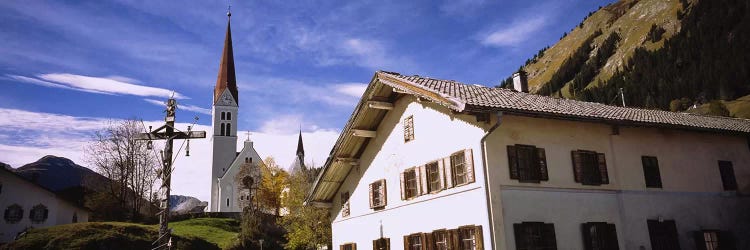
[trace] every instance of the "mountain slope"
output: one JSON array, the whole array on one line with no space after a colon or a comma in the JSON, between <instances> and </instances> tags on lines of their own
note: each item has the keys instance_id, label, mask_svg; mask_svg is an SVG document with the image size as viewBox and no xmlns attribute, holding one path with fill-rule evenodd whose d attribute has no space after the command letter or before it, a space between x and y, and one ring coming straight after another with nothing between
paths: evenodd
<instances>
[{"instance_id":1,"label":"mountain slope","mask_svg":"<svg viewBox=\"0 0 750 250\"><path fill-rule=\"evenodd\" d=\"M47 155L35 162L24 165L14 170L18 174L29 180L31 180L52 191L58 192L71 187L82 186L96 190L101 187L101 184L108 182L107 178L89 169L79 165L68 159L63 157L59 157L51 155Z\"/></svg>"},{"instance_id":2,"label":"mountain slope","mask_svg":"<svg viewBox=\"0 0 750 250\"><path fill-rule=\"evenodd\" d=\"M745 0L623 0L602 8L591 15L553 46L541 51L522 68L529 73L530 90L534 93L610 104L614 101L621 102L619 94L622 90L625 103L630 107L655 108L676 111L685 111L696 105L712 103L711 108L698 109L694 112L709 111L709 114L747 117L750 113L746 105L738 105L736 99L750 94L750 63L746 55L750 48L750 4Z\"/></svg>"}]
</instances>

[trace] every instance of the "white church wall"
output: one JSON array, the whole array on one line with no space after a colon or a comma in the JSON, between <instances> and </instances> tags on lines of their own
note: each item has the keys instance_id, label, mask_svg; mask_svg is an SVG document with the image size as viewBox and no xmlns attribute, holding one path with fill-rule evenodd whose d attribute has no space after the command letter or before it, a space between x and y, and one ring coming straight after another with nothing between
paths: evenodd
<instances>
[{"instance_id":1,"label":"white church wall","mask_svg":"<svg viewBox=\"0 0 750 250\"><path fill-rule=\"evenodd\" d=\"M412 97L405 97L397 101L382 121L377 131L377 137L371 140L360 159L360 165L352 169L333 200L332 213L334 217L332 223L334 249L344 243L356 243L360 249L369 249L373 240L379 238L382 224L383 237L390 238L391 249L400 249L403 245L403 236L414 233L425 232L441 229L453 229L466 225L482 225L484 246L489 246L489 236L487 208L481 155L479 143L487 123L476 124L474 116L462 115L453 115L443 107L432 103L418 102ZM447 189L431 194L425 194L409 200L401 200L400 173L408 168L424 164L445 157L463 149L472 149L473 156L475 183ZM369 207L369 184L380 179L386 179L387 204L384 209L376 211ZM403 119L413 115L415 140L404 143ZM346 217L341 216L341 192L350 192L350 215Z\"/></svg>"},{"instance_id":2,"label":"white church wall","mask_svg":"<svg viewBox=\"0 0 750 250\"><path fill-rule=\"evenodd\" d=\"M239 198L241 186L237 181L236 177L240 172L241 169L246 162L253 166L250 170L252 175L257 176L253 178L256 182L260 182L260 172L258 168L259 164L263 161L261 157L253 147L253 142L246 140L241 151L228 169L219 180L220 186L222 187L219 199L221 203L218 209L219 212L240 212L242 211Z\"/></svg>"}]
</instances>

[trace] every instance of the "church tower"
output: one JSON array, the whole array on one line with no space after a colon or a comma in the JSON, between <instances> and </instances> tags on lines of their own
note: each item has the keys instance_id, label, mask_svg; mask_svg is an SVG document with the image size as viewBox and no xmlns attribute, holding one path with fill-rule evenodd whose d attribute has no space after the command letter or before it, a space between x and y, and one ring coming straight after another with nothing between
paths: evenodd
<instances>
[{"instance_id":1,"label":"church tower","mask_svg":"<svg viewBox=\"0 0 750 250\"><path fill-rule=\"evenodd\" d=\"M291 169L292 169L292 172L297 172L301 170L305 171L307 170L304 161L304 150L302 137L301 130L300 130L298 139L298 143L296 153L296 157Z\"/></svg>"},{"instance_id":2,"label":"church tower","mask_svg":"<svg viewBox=\"0 0 750 250\"><path fill-rule=\"evenodd\" d=\"M210 211L218 211L219 197L220 193L218 180L230 166L236 157L237 143L238 93L236 82L230 25L231 21L231 13L227 12L228 21L223 51L216 84L213 95L212 123L213 129L212 147L213 151L211 185L211 207Z\"/></svg>"}]
</instances>

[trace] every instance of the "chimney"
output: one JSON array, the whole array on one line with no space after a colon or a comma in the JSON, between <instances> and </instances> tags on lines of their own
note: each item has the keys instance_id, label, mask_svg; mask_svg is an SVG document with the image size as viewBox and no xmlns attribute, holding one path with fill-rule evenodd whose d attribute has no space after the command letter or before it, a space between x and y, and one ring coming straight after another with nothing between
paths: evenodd
<instances>
[{"instance_id":1,"label":"chimney","mask_svg":"<svg viewBox=\"0 0 750 250\"><path fill-rule=\"evenodd\" d=\"M528 86L527 75L525 71L521 70L519 70L519 71L513 74L513 87L516 91L521 92L528 93Z\"/></svg>"}]
</instances>

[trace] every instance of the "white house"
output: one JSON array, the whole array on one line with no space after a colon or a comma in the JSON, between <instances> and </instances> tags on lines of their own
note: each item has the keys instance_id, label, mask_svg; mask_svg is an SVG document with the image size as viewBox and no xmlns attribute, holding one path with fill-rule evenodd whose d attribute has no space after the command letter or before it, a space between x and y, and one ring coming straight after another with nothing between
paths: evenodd
<instances>
[{"instance_id":1,"label":"white house","mask_svg":"<svg viewBox=\"0 0 750 250\"><path fill-rule=\"evenodd\" d=\"M260 180L260 172L257 164L262 164L262 160L254 148L253 143L249 138L245 141L243 149L237 153L237 124L239 104L234 64L230 23L228 21L224 46L216 84L213 95L212 122L213 126L212 147L212 167L210 212L241 212L244 204L248 203L251 190L243 186L241 179L247 176L251 177L256 185ZM241 173L245 176L237 176Z\"/></svg>"},{"instance_id":2,"label":"white house","mask_svg":"<svg viewBox=\"0 0 750 250\"><path fill-rule=\"evenodd\" d=\"M621 107L542 96L526 93L525 73L515 74L518 90L494 88L389 72L379 71L374 76L336 143L306 202L311 205L331 207L333 246L342 249L589 249L750 249L750 166L750 120Z\"/></svg>"},{"instance_id":3,"label":"white house","mask_svg":"<svg viewBox=\"0 0 750 250\"><path fill-rule=\"evenodd\" d=\"M53 192L16 174L12 171L0 166L0 207L4 212L4 216L2 221L0 221L0 243L5 243L13 241L18 234L29 228L38 228L78 222L88 222L90 211L60 198Z\"/></svg>"}]
</instances>

